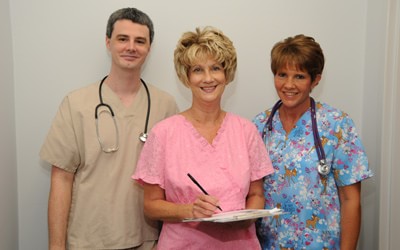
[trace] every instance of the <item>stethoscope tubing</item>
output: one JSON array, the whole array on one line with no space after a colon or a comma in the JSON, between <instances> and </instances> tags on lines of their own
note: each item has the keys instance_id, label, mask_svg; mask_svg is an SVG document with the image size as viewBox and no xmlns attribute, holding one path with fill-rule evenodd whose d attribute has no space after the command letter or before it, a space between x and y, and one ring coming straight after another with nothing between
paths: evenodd
<instances>
[{"instance_id":1,"label":"stethoscope tubing","mask_svg":"<svg viewBox=\"0 0 400 250\"><path fill-rule=\"evenodd\" d=\"M314 99L310 96L310 106L311 110L310 111L311 115L312 127L314 142L315 147L319 161L317 171L323 176L327 176L330 172L330 167L331 166L327 165L325 152L319 135L317 124L316 111L316 107ZM278 100L275 104L272 109L270 114L263 128L262 137L265 142L267 131L271 133L272 131L272 124L273 118L275 114L282 104L282 100Z\"/></svg>"},{"instance_id":2,"label":"stethoscope tubing","mask_svg":"<svg viewBox=\"0 0 400 250\"><path fill-rule=\"evenodd\" d=\"M105 76L101 81L99 85L99 92L98 94L100 103L96 106L95 111L96 131L98 139L103 151L108 153L109 152L114 152L118 150L119 146L119 132L117 124L115 117L115 114L111 106L103 101L102 91L102 87L105 80L108 76ZM115 126L116 132L116 146L111 148L105 149L107 148L103 148L103 144L99 135L98 122L98 116L99 112L97 111L102 107L106 107L109 111L112 117ZM140 80L144 87L146 91L147 97L147 104L148 104L145 122L144 129L144 130L139 136L139 140L143 142L145 142L147 138L147 134L151 108L151 98L149 90L147 85L143 79L140 79Z\"/></svg>"},{"instance_id":3,"label":"stethoscope tubing","mask_svg":"<svg viewBox=\"0 0 400 250\"><path fill-rule=\"evenodd\" d=\"M315 147L318 157L319 161L323 161L326 162L326 158L325 154L321 140L319 136L319 132L318 131L316 113L315 102L313 98L310 98L311 104L311 112L312 120L311 118L312 124L313 133L314 139Z\"/></svg>"},{"instance_id":4,"label":"stethoscope tubing","mask_svg":"<svg viewBox=\"0 0 400 250\"><path fill-rule=\"evenodd\" d=\"M147 138L148 132L147 134L149 120L151 108L151 100L149 91L147 85L143 79L140 79L142 83L145 88L147 96L148 105L147 109L146 118L145 122L144 131L141 135L139 139L143 142L145 142Z\"/></svg>"}]
</instances>

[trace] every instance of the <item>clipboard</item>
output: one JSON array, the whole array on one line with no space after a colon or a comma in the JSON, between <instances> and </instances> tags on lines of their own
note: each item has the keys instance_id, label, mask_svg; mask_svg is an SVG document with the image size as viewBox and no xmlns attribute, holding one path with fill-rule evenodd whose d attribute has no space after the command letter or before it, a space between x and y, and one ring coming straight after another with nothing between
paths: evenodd
<instances>
[{"instance_id":1,"label":"clipboard","mask_svg":"<svg viewBox=\"0 0 400 250\"><path fill-rule=\"evenodd\" d=\"M284 213L282 209L274 208L272 209L250 209L238 210L226 212L215 214L213 216L205 218L192 218L184 219L183 222L213 222L220 223L240 221L245 220L254 219L271 216L279 215Z\"/></svg>"}]
</instances>

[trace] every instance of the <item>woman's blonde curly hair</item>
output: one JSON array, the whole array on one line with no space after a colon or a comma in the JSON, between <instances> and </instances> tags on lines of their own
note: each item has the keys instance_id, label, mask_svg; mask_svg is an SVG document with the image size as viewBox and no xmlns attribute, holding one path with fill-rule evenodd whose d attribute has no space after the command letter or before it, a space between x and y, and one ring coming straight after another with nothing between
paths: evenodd
<instances>
[{"instance_id":1,"label":"woman's blonde curly hair","mask_svg":"<svg viewBox=\"0 0 400 250\"><path fill-rule=\"evenodd\" d=\"M185 32L179 40L174 53L174 59L175 69L178 77L185 86L188 86L189 82L188 76L189 70L194 65L200 60L206 59L210 57L215 60L223 66L227 83L233 82L237 66L237 58L236 51L231 40L219 30L210 26L208 26L202 29L198 27L194 32Z\"/></svg>"}]
</instances>

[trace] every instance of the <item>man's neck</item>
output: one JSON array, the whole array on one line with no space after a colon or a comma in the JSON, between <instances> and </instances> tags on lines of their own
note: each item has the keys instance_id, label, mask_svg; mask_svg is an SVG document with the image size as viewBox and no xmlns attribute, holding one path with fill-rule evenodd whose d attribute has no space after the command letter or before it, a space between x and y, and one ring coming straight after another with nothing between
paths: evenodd
<instances>
[{"instance_id":1,"label":"man's neck","mask_svg":"<svg viewBox=\"0 0 400 250\"><path fill-rule=\"evenodd\" d=\"M135 94L139 89L141 84L140 77L140 72L134 71L130 71L114 70L112 68L107 78L105 83L118 95L126 95Z\"/></svg>"},{"instance_id":2,"label":"man's neck","mask_svg":"<svg viewBox=\"0 0 400 250\"><path fill-rule=\"evenodd\" d=\"M110 71L110 73L105 81L105 82L110 88L120 99L124 106L129 107L133 101L141 86L140 73L123 71L122 72Z\"/></svg>"}]
</instances>

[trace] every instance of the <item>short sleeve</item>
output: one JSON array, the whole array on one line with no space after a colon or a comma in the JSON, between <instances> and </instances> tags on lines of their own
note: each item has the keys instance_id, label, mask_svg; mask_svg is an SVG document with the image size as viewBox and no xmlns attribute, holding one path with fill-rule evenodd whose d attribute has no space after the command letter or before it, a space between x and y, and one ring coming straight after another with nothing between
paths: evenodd
<instances>
[{"instance_id":1,"label":"short sleeve","mask_svg":"<svg viewBox=\"0 0 400 250\"><path fill-rule=\"evenodd\" d=\"M164 170L165 162L164 145L163 141L157 132L156 126L151 132L148 139L145 144L141 152L139 160L134 174L131 179L137 180L140 183L158 184L162 188L164 188Z\"/></svg>"},{"instance_id":2,"label":"short sleeve","mask_svg":"<svg viewBox=\"0 0 400 250\"><path fill-rule=\"evenodd\" d=\"M335 136L337 137L338 143L334 153L334 158L333 167L335 180L338 186L344 186L353 184L368 178L373 175L368 166L368 160L362 143L356 131L354 123L350 117L345 116L341 121L335 130Z\"/></svg>"},{"instance_id":3,"label":"short sleeve","mask_svg":"<svg viewBox=\"0 0 400 250\"><path fill-rule=\"evenodd\" d=\"M80 156L78 151L78 147L74 130L72 118L70 105L68 97L65 97L62 102L56 115L53 121L50 129L43 145L40 152L40 157L44 160L53 165L63 169L70 172L75 172L80 163Z\"/></svg>"}]
</instances>

